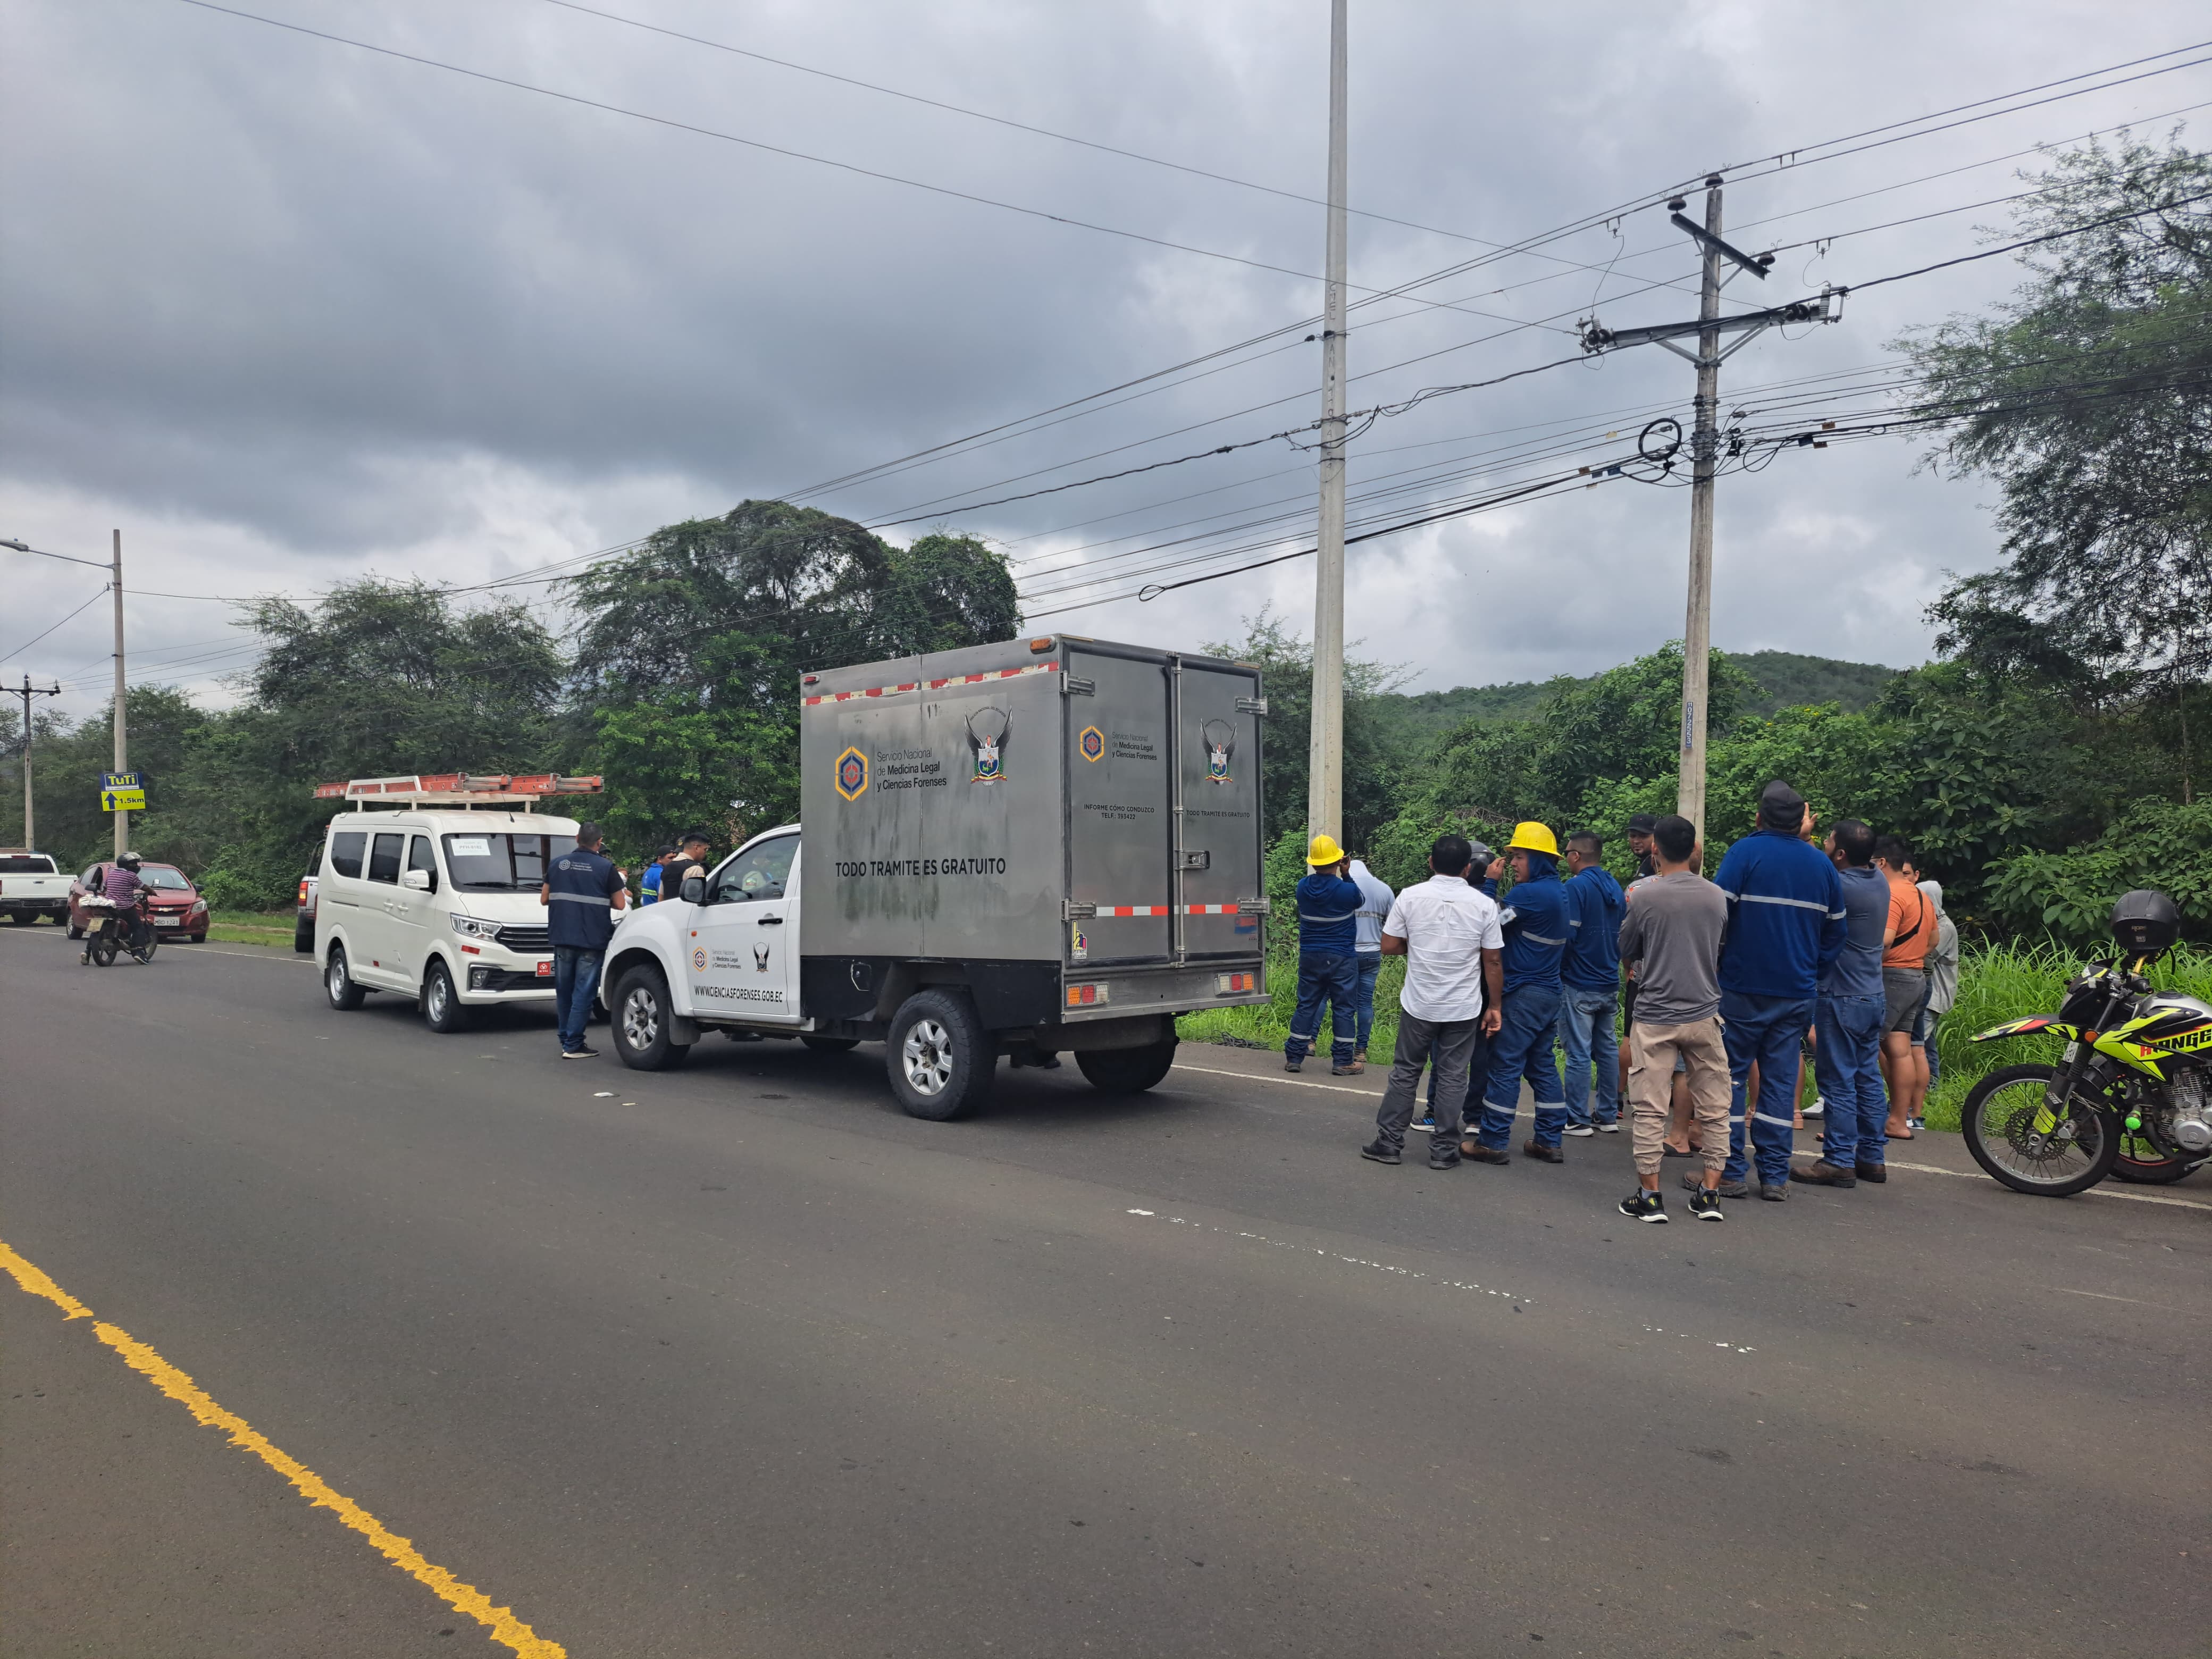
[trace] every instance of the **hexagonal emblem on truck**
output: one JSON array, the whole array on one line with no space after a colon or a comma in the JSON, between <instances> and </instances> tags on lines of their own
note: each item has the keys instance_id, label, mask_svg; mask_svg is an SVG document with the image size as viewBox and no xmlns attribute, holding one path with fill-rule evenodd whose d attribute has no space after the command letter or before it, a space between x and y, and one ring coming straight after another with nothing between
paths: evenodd
<instances>
[{"instance_id":1,"label":"hexagonal emblem on truck","mask_svg":"<svg viewBox=\"0 0 2212 1659\"><path fill-rule=\"evenodd\" d=\"M1097 726L1085 726L1079 735L1078 743L1079 750L1087 762L1096 763L1102 758L1105 751L1105 740L1103 733Z\"/></svg>"},{"instance_id":2,"label":"hexagonal emblem on truck","mask_svg":"<svg viewBox=\"0 0 2212 1659\"><path fill-rule=\"evenodd\" d=\"M867 756L857 747L848 747L837 758L834 781L837 791L848 801L856 800L869 787L869 764Z\"/></svg>"}]
</instances>

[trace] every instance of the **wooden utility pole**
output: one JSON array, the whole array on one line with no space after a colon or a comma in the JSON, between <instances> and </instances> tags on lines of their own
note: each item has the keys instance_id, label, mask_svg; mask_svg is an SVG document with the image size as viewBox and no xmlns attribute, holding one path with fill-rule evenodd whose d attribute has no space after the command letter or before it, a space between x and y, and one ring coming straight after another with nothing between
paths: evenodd
<instances>
[{"instance_id":1,"label":"wooden utility pole","mask_svg":"<svg viewBox=\"0 0 2212 1659\"><path fill-rule=\"evenodd\" d=\"M113 770L118 774L128 772L125 629L120 532L118 527L113 531L111 582L113 605L114 666L112 720ZM113 856L118 857L128 849L129 811L119 809L113 813Z\"/></svg>"},{"instance_id":2,"label":"wooden utility pole","mask_svg":"<svg viewBox=\"0 0 2212 1659\"><path fill-rule=\"evenodd\" d=\"M1707 178L1705 227L1711 240L1704 243L1692 435L1692 492L1677 812L1696 826L1701 842L1705 832L1714 493L1717 454L1717 377L1720 362L1718 320L1721 283L1722 179Z\"/></svg>"},{"instance_id":3,"label":"wooden utility pole","mask_svg":"<svg viewBox=\"0 0 2212 1659\"><path fill-rule=\"evenodd\" d=\"M1324 325L1322 338L1322 416L1310 749L1308 836L1342 835L1345 538L1345 407L1347 234L1346 98L1347 0L1332 0Z\"/></svg>"},{"instance_id":4,"label":"wooden utility pole","mask_svg":"<svg viewBox=\"0 0 2212 1659\"><path fill-rule=\"evenodd\" d=\"M33 771L33 725L31 699L36 696L57 696L62 693L58 683L48 688L36 688L26 673L19 688L8 688L9 694L19 696L23 702L24 739L21 760L24 799L23 810L23 845L26 850L35 850Z\"/></svg>"}]
</instances>

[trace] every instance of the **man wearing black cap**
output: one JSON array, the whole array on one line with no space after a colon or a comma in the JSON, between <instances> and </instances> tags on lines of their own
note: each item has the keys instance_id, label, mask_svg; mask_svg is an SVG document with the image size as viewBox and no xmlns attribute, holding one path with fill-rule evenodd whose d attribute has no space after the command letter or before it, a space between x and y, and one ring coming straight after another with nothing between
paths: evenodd
<instances>
[{"instance_id":1,"label":"man wearing black cap","mask_svg":"<svg viewBox=\"0 0 2212 1659\"><path fill-rule=\"evenodd\" d=\"M1846 912L1839 877L1830 858L1802 839L1807 803L1796 789L1777 780L1760 795L1757 830L1731 846L1714 878L1729 906L1729 926L1720 963L1721 1015L1733 1084L1729 1157L1719 1191L1726 1197L1747 1194L1746 1097L1748 1074L1756 1062L1760 1073L1759 1097L1750 1107L1750 1137L1759 1164L1762 1198L1778 1202L1788 1197L1799 1045L1814 1015L1819 977L1839 955L1846 939Z\"/></svg>"},{"instance_id":2,"label":"man wearing black cap","mask_svg":"<svg viewBox=\"0 0 2212 1659\"><path fill-rule=\"evenodd\" d=\"M1655 814L1638 813L1631 816L1626 827L1626 838L1634 862L1634 879L1648 878L1657 872L1654 846L1654 832L1657 821Z\"/></svg>"}]
</instances>

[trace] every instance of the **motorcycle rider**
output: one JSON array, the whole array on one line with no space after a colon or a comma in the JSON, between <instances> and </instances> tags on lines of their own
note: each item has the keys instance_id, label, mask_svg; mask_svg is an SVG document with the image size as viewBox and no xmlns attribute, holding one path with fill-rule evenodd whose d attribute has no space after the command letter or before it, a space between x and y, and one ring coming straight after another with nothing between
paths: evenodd
<instances>
[{"instance_id":1,"label":"motorcycle rider","mask_svg":"<svg viewBox=\"0 0 2212 1659\"><path fill-rule=\"evenodd\" d=\"M103 883L103 895L114 907L113 917L118 939L126 945L136 937L138 924L136 910L144 884L138 873L143 861L139 854L126 850L106 871ZM80 958L81 966L91 963L91 945L97 930L88 930L85 949Z\"/></svg>"}]
</instances>

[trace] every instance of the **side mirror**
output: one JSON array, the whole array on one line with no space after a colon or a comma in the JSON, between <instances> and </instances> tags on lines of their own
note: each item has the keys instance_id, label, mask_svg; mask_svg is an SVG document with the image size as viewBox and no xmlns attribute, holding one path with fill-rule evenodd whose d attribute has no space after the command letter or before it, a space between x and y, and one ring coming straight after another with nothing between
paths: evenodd
<instances>
[{"instance_id":1,"label":"side mirror","mask_svg":"<svg viewBox=\"0 0 2212 1659\"><path fill-rule=\"evenodd\" d=\"M693 875L685 877L682 882L679 896L683 902L696 905L703 903L706 892L706 880L703 876Z\"/></svg>"},{"instance_id":2,"label":"side mirror","mask_svg":"<svg viewBox=\"0 0 2212 1659\"><path fill-rule=\"evenodd\" d=\"M431 872L417 869L410 869L401 872L400 885L404 889L418 891L434 891Z\"/></svg>"}]
</instances>

